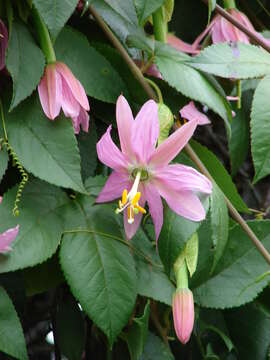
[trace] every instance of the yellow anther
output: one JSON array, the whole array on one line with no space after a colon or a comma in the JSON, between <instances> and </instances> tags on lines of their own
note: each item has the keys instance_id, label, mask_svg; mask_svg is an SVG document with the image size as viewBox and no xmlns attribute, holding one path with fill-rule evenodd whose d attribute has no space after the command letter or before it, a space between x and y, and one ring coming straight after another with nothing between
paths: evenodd
<instances>
[{"instance_id":1,"label":"yellow anther","mask_svg":"<svg viewBox=\"0 0 270 360\"><path fill-rule=\"evenodd\" d=\"M142 207L138 205L136 205L135 208L140 212L143 214L146 214L146 210Z\"/></svg>"},{"instance_id":2,"label":"yellow anther","mask_svg":"<svg viewBox=\"0 0 270 360\"><path fill-rule=\"evenodd\" d=\"M134 222L134 211L132 207L130 205L127 210L128 212L128 223L131 224Z\"/></svg>"},{"instance_id":3,"label":"yellow anther","mask_svg":"<svg viewBox=\"0 0 270 360\"><path fill-rule=\"evenodd\" d=\"M122 204L121 200L119 200L118 204L118 208L121 209L123 205Z\"/></svg>"},{"instance_id":4,"label":"yellow anther","mask_svg":"<svg viewBox=\"0 0 270 360\"><path fill-rule=\"evenodd\" d=\"M132 202L131 202L134 207L138 202L140 199L141 195L140 191L139 193L138 191L132 200Z\"/></svg>"},{"instance_id":5,"label":"yellow anther","mask_svg":"<svg viewBox=\"0 0 270 360\"><path fill-rule=\"evenodd\" d=\"M124 189L123 193L122 194L122 206L126 204L127 202L127 198L128 192L127 194L127 189Z\"/></svg>"}]
</instances>

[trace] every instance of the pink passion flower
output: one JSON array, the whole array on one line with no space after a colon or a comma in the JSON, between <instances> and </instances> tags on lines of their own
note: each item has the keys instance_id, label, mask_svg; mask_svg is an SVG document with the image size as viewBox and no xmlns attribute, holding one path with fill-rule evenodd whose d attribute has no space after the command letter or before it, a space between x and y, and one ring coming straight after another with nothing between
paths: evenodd
<instances>
[{"instance_id":1,"label":"pink passion flower","mask_svg":"<svg viewBox=\"0 0 270 360\"><path fill-rule=\"evenodd\" d=\"M8 32L6 27L2 20L0 20L0 70L2 70L5 66L5 56L8 43Z\"/></svg>"},{"instance_id":2,"label":"pink passion flower","mask_svg":"<svg viewBox=\"0 0 270 360\"><path fill-rule=\"evenodd\" d=\"M182 344L186 344L189 340L193 329L194 323L194 304L192 291L187 288L177 289L173 297L172 307L173 311L173 318L175 331L178 338Z\"/></svg>"},{"instance_id":3,"label":"pink passion flower","mask_svg":"<svg viewBox=\"0 0 270 360\"><path fill-rule=\"evenodd\" d=\"M71 117L75 133L78 134L80 131L80 124L85 132L88 132L89 124L89 116L87 112L90 109L88 99L84 89L80 82L76 79L68 67L63 62L54 62L56 63L51 63L46 66L44 74L38 86L38 91L41 104L44 112L49 119L54 120L59 114L62 107L65 117Z\"/></svg>"},{"instance_id":4,"label":"pink passion flower","mask_svg":"<svg viewBox=\"0 0 270 360\"><path fill-rule=\"evenodd\" d=\"M213 43L234 42L240 42L248 44L250 43L249 37L244 33L233 25L227 20L220 15L216 15L208 26L198 37L193 44L194 47L197 48L204 37L209 33L210 33ZM248 29L253 32L260 36L266 43L269 43L269 40L264 39L262 35L256 32L252 24L245 14L236 9L230 9L226 11L228 11L231 15Z\"/></svg>"},{"instance_id":5,"label":"pink passion flower","mask_svg":"<svg viewBox=\"0 0 270 360\"><path fill-rule=\"evenodd\" d=\"M116 110L116 117L121 150L113 143L110 133L111 125L97 144L97 153L100 161L114 170L113 171L95 202L100 203L111 201L121 197L116 213L124 212L124 225L127 238L131 239L139 227L143 214L147 211L143 208L147 201L155 229L156 241L158 239L163 222L163 206L161 196L165 199L170 208L179 215L194 221L202 221L205 217L205 211L196 192L211 194L212 184L206 177L190 167L178 164L168 165L187 143L193 134L197 125L197 121L190 121L177 130L158 147L156 145L159 134L158 105L152 100L145 103L134 120L132 112L126 99L122 95L117 99Z\"/></svg>"},{"instance_id":6,"label":"pink passion flower","mask_svg":"<svg viewBox=\"0 0 270 360\"><path fill-rule=\"evenodd\" d=\"M3 254L4 254L12 250L11 245L17 236L19 231L19 226L18 224L15 228L11 228L6 231L5 232L0 234L0 253ZM0 203L2 202L2 198L0 195Z\"/></svg>"}]
</instances>

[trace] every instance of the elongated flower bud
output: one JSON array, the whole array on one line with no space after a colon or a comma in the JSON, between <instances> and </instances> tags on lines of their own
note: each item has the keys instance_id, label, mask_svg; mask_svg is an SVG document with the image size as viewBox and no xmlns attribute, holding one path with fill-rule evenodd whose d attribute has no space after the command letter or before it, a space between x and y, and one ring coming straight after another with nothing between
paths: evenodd
<instances>
[{"instance_id":1,"label":"elongated flower bud","mask_svg":"<svg viewBox=\"0 0 270 360\"><path fill-rule=\"evenodd\" d=\"M194 321L194 307L193 296L192 291L187 288L181 288L176 290L175 294L173 296L173 305L172 303L173 310L173 314L174 326L176 334L178 338L182 344L186 344L189 340L193 329Z\"/></svg>"}]
</instances>

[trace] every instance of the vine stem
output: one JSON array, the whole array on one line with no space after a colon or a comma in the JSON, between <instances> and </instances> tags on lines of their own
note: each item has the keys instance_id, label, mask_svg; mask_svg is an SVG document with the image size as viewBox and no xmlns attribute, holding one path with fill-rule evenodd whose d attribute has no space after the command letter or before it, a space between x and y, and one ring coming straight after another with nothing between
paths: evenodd
<instances>
[{"instance_id":1,"label":"vine stem","mask_svg":"<svg viewBox=\"0 0 270 360\"><path fill-rule=\"evenodd\" d=\"M144 77L140 70L131 58L121 43L113 33L94 8L90 4L89 9L95 19L108 38L114 46L119 52L129 67L131 71L140 83L144 89L148 96L156 101L158 101L157 97L155 93ZM270 266L270 255L266 249L260 241L252 230L238 212L228 198L223 194L228 208L231 215L234 220L239 223L239 224L261 254ZM206 168L192 148L188 143L185 147L185 150L191 159L197 166L201 172L213 182L214 180ZM226 14L226 12L222 9ZM270 52L270 46L269 49Z\"/></svg>"},{"instance_id":2,"label":"vine stem","mask_svg":"<svg viewBox=\"0 0 270 360\"><path fill-rule=\"evenodd\" d=\"M256 33L250 30L236 19L229 13L216 3L215 12L217 13L223 17L236 27L247 35L251 39L256 43L262 47L267 51L270 52L270 45L264 40L262 36L260 36ZM207 5L208 5L208 0L201 0Z\"/></svg>"}]
</instances>

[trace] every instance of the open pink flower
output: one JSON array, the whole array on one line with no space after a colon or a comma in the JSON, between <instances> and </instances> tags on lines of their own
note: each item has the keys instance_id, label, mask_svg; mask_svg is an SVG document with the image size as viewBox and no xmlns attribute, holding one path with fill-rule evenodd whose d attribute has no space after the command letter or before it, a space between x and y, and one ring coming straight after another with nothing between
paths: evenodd
<instances>
[{"instance_id":1,"label":"open pink flower","mask_svg":"<svg viewBox=\"0 0 270 360\"><path fill-rule=\"evenodd\" d=\"M51 63L46 66L44 74L39 84L38 89L41 104L44 112L49 119L54 120L59 114L62 107L65 117L70 117L73 123L75 134L79 133L80 129L80 124L85 132L88 132L89 124L89 116L87 112L90 109L88 99L84 89L80 82L76 79L68 67L63 62L54 62L56 63Z\"/></svg>"},{"instance_id":2,"label":"open pink flower","mask_svg":"<svg viewBox=\"0 0 270 360\"><path fill-rule=\"evenodd\" d=\"M195 121L200 125L205 125L211 123L207 116L198 110L195 106L194 102L192 101L190 102L180 110L181 117L189 121Z\"/></svg>"},{"instance_id":3,"label":"open pink flower","mask_svg":"<svg viewBox=\"0 0 270 360\"><path fill-rule=\"evenodd\" d=\"M0 18L0 70L2 70L5 66L5 56L8 43L8 32L6 27L2 20Z\"/></svg>"},{"instance_id":4,"label":"open pink flower","mask_svg":"<svg viewBox=\"0 0 270 360\"><path fill-rule=\"evenodd\" d=\"M197 48L204 37L209 33L210 33L213 43L228 42L240 42L248 44L250 41L249 37L244 33L233 25L227 20L220 15L214 16L214 18L204 31L200 34L193 44L194 47ZM262 35L256 32L252 24L245 14L236 9L229 9L228 12L236 19L247 28L261 37L268 44L269 40L264 39Z\"/></svg>"},{"instance_id":5,"label":"open pink flower","mask_svg":"<svg viewBox=\"0 0 270 360\"><path fill-rule=\"evenodd\" d=\"M4 232L5 233L0 234L0 253L5 253L13 249L10 246L17 236L19 231L19 226L18 224L15 228L11 228ZM2 201L2 198L0 195L0 205Z\"/></svg>"},{"instance_id":6,"label":"open pink flower","mask_svg":"<svg viewBox=\"0 0 270 360\"><path fill-rule=\"evenodd\" d=\"M173 304L172 302L173 314L174 326L176 334L178 338L182 344L186 344L189 340L193 329L194 321L194 308L193 295L191 290L187 288L179 289L176 290L175 294L173 296Z\"/></svg>"},{"instance_id":7,"label":"open pink flower","mask_svg":"<svg viewBox=\"0 0 270 360\"><path fill-rule=\"evenodd\" d=\"M145 103L134 120L130 107L125 98L121 95L116 102L116 117L121 147L121 152L113 142L110 135L111 125L97 144L98 159L113 170L96 201L100 203L114 200L121 197L117 213L124 212L124 219L125 231L128 239L132 238L136 231L145 212L144 206L146 201L155 227L156 240L158 239L163 222L163 207L161 197L165 199L171 209L179 215L194 221L199 221L205 219L205 211L196 193L202 192L210 195L212 187L211 182L193 168L178 164L168 165L187 143L195 130L198 122L190 121L175 132L156 149L156 145L159 134L158 105L152 100Z\"/></svg>"}]
</instances>

